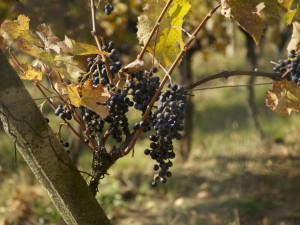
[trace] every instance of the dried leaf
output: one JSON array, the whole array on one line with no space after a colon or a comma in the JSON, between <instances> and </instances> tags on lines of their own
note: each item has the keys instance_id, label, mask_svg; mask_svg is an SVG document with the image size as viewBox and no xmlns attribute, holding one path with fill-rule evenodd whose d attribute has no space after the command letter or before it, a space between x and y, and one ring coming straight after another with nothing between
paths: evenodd
<instances>
[{"instance_id":1,"label":"dried leaf","mask_svg":"<svg viewBox=\"0 0 300 225\"><path fill-rule=\"evenodd\" d=\"M60 42L60 40L52 31L50 27L45 24L42 24L37 27L36 32L37 34L44 44L45 50L47 51L52 50L59 54L61 53L61 52L62 47L65 51L63 52L66 52L67 48L67 46L62 46L63 42ZM57 44L60 43L60 45Z\"/></svg>"},{"instance_id":2,"label":"dried leaf","mask_svg":"<svg viewBox=\"0 0 300 225\"><path fill-rule=\"evenodd\" d=\"M90 109L96 113L102 118L106 118L109 114L109 110L107 106L106 105L107 100L109 99L110 95L107 89L102 85L101 84L94 87L91 80L87 80L84 85L80 90L82 95L81 98L78 89L74 84L72 84L68 86L68 90L69 98L72 104L76 107L82 106L86 107Z\"/></svg>"},{"instance_id":3,"label":"dried leaf","mask_svg":"<svg viewBox=\"0 0 300 225\"><path fill-rule=\"evenodd\" d=\"M75 42L75 41L71 39L66 36L64 42L68 47L73 54L78 55L84 55L97 54L110 55L110 53L103 51L101 51L95 46L84 43L79 42Z\"/></svg>"},{"instance_id":4,"label":"dried leaf","mask_svg":"<svg viewBox=\"0 0 300 225\"><path fill-rule=\"evenodd\" d=\"M58 71L65 77L69 78L69 79L77 81L79 76L83 73L84 73L84 67L83 69L79 63L80 62L75 61L73 56L65 55L56 55L54 59L55 63L55 64L54 68Z\"/></svg>"},{"instance_id":5,"label":"dried leaf","mask_svg":"<svg viewBox=\"0 0 300 225\"><path fill-rule=\"evenodd\" d=\"M293 21L293 31L292 36L287 48L288 52L293 49L298 50L300 49L300 23L295 21L294 23Z\"/></svg>"},{"instance_id":6,"label":"dried leaf","mask_svg":"<svg viewBox=\"0 0 300 225\"><path fill-rule=\"evenodd\" d=\"M147 67L145 65L144 61L143 61L136 59L136 60L132 62L124 67L124 72L129 73L127 74L136 73L142 71L147 70Z\"/></svg>"},{"instance_id":7,"label":"dried leaf","mask_svg":"<svg viewBox=\"0 0 300 225\"><path fill-rule=\"evenodd\" d=\"M252 37L256 43L257 45L263 33L264 26L263 22L261 18L260 12L263 8L262 9L262 5L260 5L255 1L248 2L250 0L244 1L226 0L222 0L222 14L226 17L236 20L244 30L248 32ZM261 7L257 8L258 4Z\"/></svg>"},{"instance_id":8,"label":"dried leaf","mask_svg":"<svg viewBox=\"0 0 300 225\"><path fill-rule=\"evenodd\" d=\"M226 17L232 18L238 22L243 29L251 35L254 41L255 41L257 45L263 33L264 27L265 27L262 18L261 13L262 11L273 17L273 18L280 19L280 12L283 10L278 1L274 0L233 0L222 0L222 14Z\"/></svg>"},{"instance_id":9,"label":"dried leaf","mask_svg":"<svg viewBox=\"0 0 300 225\"><path fill-rule=\"evenodd\" d=\"M282 80L284 81L274 82L273 85L273 89L268 91L266 94L265 99L266 105L276 112L283 116L288 116L290 115L292 111L300 111L300 86L297 86L294 81L290 81Z\"/></svg>"},{"instance_id":10,"label":"dried leaf","mask_svg":"<svg viewBox=\"0 0 300 225\"><path fill-rule=\"evenodd\" d=\"M109 114L109 110L107 106L105 105L110 96L109 92L108 91L104 86L100 84L95 87L93 87L92 82L91 80L87 80L82 88L82 105L92 110L103 118L107 117Z\"/></svg>"}]
</instances>

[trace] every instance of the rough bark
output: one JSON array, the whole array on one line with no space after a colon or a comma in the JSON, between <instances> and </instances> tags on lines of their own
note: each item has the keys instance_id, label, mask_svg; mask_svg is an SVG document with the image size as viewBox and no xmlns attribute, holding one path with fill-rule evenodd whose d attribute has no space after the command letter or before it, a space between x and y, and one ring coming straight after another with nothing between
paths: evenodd
<instances>
[{"instance_id":1,"label":"rough bark","mask_svg":"<svg viewBox=\"0 0 300 225\"><path fill-rule=\"evenodd\" d=\"M26 161L37 178L47 190L51 199L67 224L77 225L108 225L110 223L106 215L98 203L81 175L76 168L51 129L46 123L44 118L16 73L0 50L0 117L3 123L5 130L14 141L19 151Z\"/></svg>"}]
</instances>

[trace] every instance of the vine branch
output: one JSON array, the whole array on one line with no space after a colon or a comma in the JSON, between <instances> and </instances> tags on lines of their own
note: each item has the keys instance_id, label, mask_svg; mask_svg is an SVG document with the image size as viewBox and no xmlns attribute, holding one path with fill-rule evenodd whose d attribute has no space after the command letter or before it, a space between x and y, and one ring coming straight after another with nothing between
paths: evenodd
<instances>
[{"instance_id":1,"label":"vine branch","mask_svg":"<svg viewBox=\"0 0 300 225\"><path fill-rule=\"evenodd\" d=\"M94 38L96 43L99 50L102 51L102 45L97 35L98 35L98 33L96 29L96 22L95 11L96 7L94 3L94 0L91 0L90 3L91 10L92 28L92 32L91 32ZM107 75L108 78L110 83L113 81L110 69L107 59L105 55L101 54L101 57L104 63L106 69Z\"/></svg>"},{"instance_id":2,"label":"vine branch","mask_svg":"<svg viewBox=\"0 0 300 225\"><path fill-rule=\"evenodd\" d=\"M260 77L265 77L269 78L273 80L280 80L281 78L281 74L279 73L272 73L256 71L223 71L218 73L206 76L195 82L186 86L185 89L185 90L189 90L194 88L205 83L216 79L223 78L227 79L228 78L234 76L242 76L247 75L245 76Z\"/></svg>"},{"instance_id":3,"label":"vine branch","mask_svg":"<svg viewBox=\"0 0 300 225\"><path fill-rule=\"evenodd\" d=\"M217 10L221 5L221 3L220 3L212 9L206 16L199 25L193 33L180 52L168 71L168 72L164 77L160 85L157 90L152 99L148 105L146 110L142 118L142 121L146 121L151 110L155 102L167 81L175 68L184 54L187 49L196 37L205 24L212 16ZM130 143L126 149L124 150L123 155L127 155L131 150L134 146L138 138L142 131L142 128L139 128L135 133Z\"/></svg>"}]
</instances>

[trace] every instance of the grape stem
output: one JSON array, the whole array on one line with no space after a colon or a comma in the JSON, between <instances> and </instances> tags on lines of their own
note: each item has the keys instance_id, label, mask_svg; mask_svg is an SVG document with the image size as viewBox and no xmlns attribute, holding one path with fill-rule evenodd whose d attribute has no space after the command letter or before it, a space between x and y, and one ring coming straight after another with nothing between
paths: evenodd
<instances>
[{"instance_id":1,"label":"grape stem","mask_svg":"<svg viewBox=\"0 0 300 225\"><path fill-rule=\"evenodd\" d=\"M168 8L171 4L173 1L174 0L169 0L162 11L153 28L143 48L141 52L138 56L137 59L140 60L143 58L144 53L145 53L148 46L151 40L159 26L162 19Z\"/></svg>"},{"instance_id":2,"label":"grape stem","mask_svg":"<svg viewBox=\"0 0 300 225\"><path fill-rule=\"evenodd\" d=\"M102 51L102 45L97 35L98 35L98 33L96 29L96 22L95 11L96 7L94 3L94 0L91 0L90 3L91 10L92 28L92 32L91 32L94 38L96 43L99 50ZM105 55L101 54L101 57L104 63L106 69L107 75L108 78L110 83L114 82L113 81L109 65L107 59Z\"/></svg>"},{"instance_id":3,"label":"grape stem","mask_svg":"<svg viewBox=\"0 0 300 225\"><path fill-rule=\"evenodd\" d=\"M280 80L281 78L281 74L279 73L270 73L258 71L223 71L218 73L206 76L195 82L186 86L185 89L187 91L192 89L198 86L213 80L221 78L225 78L226 79L233 76L243 76L243 75L255 77L265 77L269 78L273 80Z\"/></svg>"},{"instance_id":4,"label":"grape stem","mask_svg":"<svg viewBox=\"0 0 300 225\"><path fill-rule=\"evenodd\" d=\"M205 24L212 16L217 10L221 5L221 3L220 3L212 9L210 11L198 26L193 33L182 49L168 71L165 75L152 99L148 105L146 110L142 118L142 121L146 121L147 118L155 102L159 96L164 86L175 68L184 54L187 49L196 37ZM134 146L138 138L142 131L142 128L139 128L135 133L131 141L123 153L123 156L128 154Z\"/></svg>"}]
</instances>

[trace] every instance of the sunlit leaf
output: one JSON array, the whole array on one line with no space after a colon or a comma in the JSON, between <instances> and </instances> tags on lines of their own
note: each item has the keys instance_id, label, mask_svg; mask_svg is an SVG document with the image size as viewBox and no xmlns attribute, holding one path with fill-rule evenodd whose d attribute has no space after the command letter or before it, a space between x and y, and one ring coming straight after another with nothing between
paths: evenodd
<instances>
[{"instance_id":1,"label":"sunlit leaf","mask_svg":"<svg viewBox=\"0 0 300 225\"><path fill-rule=\"evenodd\" d=\"M29 30L29 23L30 19L27 17L23 15L19 15L17 19L18 20L13 21L9 20L4 21L1 25L2 35L5 39L12 40L17 38L22 34Z\"/></svg>"},{"instance_id":2,"label":"sunlit leaf","mask_svg":"<svg viewBox=\"0 0 300 225\"><path fill-rule=\"evenodd\" d=\"M167 11L162 20L159 26L159 32L157 36L157 43L155 47L155 37L154 36L148 46L148 50L153 53L155 48L155 55L157 60L164 66L165 66L174 61L184 44L182 38L182 32L181 28L184 20L185 15L187 14L191 7L188 0L174 0ZM144 7L144 14L138 17L138 30L137 35L139 40L141 44L145 45L156 22L167 2L162 0L148 0Z\"/></svg>"},{"instance_id":3,"label":"sunlit leaf","mask_svg":"<svg viewBox=\"0 0 300 225\"><path fill-rule=\"evenodd\" d=\"M262 14L261 16L262 11L275 18L280 19L280 12L282 9L278 1L274 0L222 0L222 14L226 17L232 18L238 22L242 28L250 34L257 45L263 33L263 31L265 26L262 19Z\"/></svg>"},{"instance_id":4,"label":"sunlit leaf","mask_svg":"<svg viewBox=\"0 0 300 225\"><path fill-rule=\"evenodd\" d=\"M78 55L83 55L98 54L109 55L109 53L104 51L101 51L95 46L84 43L79 42L75 42L75 41L71 39L66 36L64 42L68 47L73 54Z\"/></svg>"},{"instance_id":5,"label":"sunlit leaf","mask_svg":"<svg viewBox=\"0 0 300 225\"><path fill-rule=\"evenodd\" d=\"M289 10L291 7L294 0L285 0L281 3L280 4L287 10Z\"/></svg>"},{"instance_id":6,"label":"sunlit leaf","mask_svg":"<svg viewBox=\"0 0 300 225\"><path fill-rule=\"evenodd\" d=\"M86 107L92 110L103 118L107 117L109 114L109 110L107 106L106 105L107 100L109 99L110 95L108 91L104 86L100 84L95 87L92 85L92 81L91 80L87 80L82 88L82 99L81 105Z\"/></svg>"},{"instance_id":7,"label":"sunlit leaf","mask_svg":"<svg viewBox=\"0 0 300 225\"><path fill-rule=\"evenodd\" d=\"M290 25L291 24L294 17L297 11L297 9L293 9L295 10L292 10L286 13L285 16L285 20L288 25Z\"/></svg>"},{"instance_id":8,"label":"sunlit leaf","mask_svg":"<svg viewBox=\"0 0 300 225\"><path fill-rule=\"evenodd\" d=\"M73 56L65 55L56 55L54 59L55 63L55 67L63 76L73 80L76 80L76 82L78 78L83 72L84 74L84 70L79 63L80 62L75 61Z\"/></svg>"},{"instance_id":9,"label":"sunlit leaf","mask_svg":"<svg viewBox=\"0 0 300 225\"><path fill-rule=\"evenodd\" d=\"M22 66L24 67L22 68L27 67L25 73L20 75L20 78L24 80L42 80L43 74L43 72L38 68L33 67L27 64Z\"/></svg>"},{"instance_id":10,"label":"sunlit leaf","mask_svg":"<svg viewBox=\"0 0 300 225\"><path fill-rule=\"evenodd\" d=\"M108 91L104 86L100 84L95 87L92 85L92 81L91 80L87 80L84 85L80 90L81 93L81 97L77 87L73 84L69 85L68 88L68 92L69 98L72 104L76 107L83 106L88 108L92 110L96 113L102 118L106 118L109 114L109 110L107 106L106 105L107 100L109 99L110 95Z\"/></svg>"},{"instance_id":11,"label":"sunlit leaf","mask_svg":"<svg viewBox=\"0 0 300 225\"><path fill-rule=\"evenodd\" d=\"M290 115L292 111L300 111L300 86L297 86L294 81L290 81L282 80L284 81L274 82L273 85L273 89L268 91L266 94L265 99L266 105L276 112L283 116L288 116Z\"/></svg>"},{"instance_id":12,"label":"sunlit leaf","mask_svg":"<svg viewBox=\"0 0 300 225\"><path fill-rule=\"evenodd\" d=\"M298 22L293 22L293 31L291 39L288 45L287 50L289 51L293 49L298 50L300 49L300 23Z\"/></svg>"},{"instance_id":13,"label":"sunlit leaf","mask_svg":"<svg viewBox=\"0 0 300 225\"><path fill-rule=\"evenodd\" d=\"M75 106L75 107L79 107L81 104L81 100L80 95L75 85L73 84L72 84L67 87L69 98L71 102L71 104Z\"/></svg>"}]
</instances>

